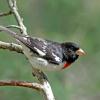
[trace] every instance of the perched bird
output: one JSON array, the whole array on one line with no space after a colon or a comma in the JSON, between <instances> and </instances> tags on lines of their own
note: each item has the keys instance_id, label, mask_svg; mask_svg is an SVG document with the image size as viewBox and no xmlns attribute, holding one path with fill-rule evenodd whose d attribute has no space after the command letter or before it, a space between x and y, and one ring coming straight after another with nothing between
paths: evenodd
<instances>
[{"instance_id":1,"label":"perched bird","mask_svg":"<svg viewBox=\"0 0 100 100\"><path fill-rule=\"evenodd\" d=\"M59 43L57 42L52 41L39 38L37 38L33 37L33 38L29 36L16 34L16 33L12 31L7 28L0 26L0 30L2 30L9 34L19 41L21 46L22 46L24 54L26 55L33 67L41 70L49 70L47 71L59 70L64 69L71 65L79 56L85 55L85 52L76 44L72 42Z\"/></svg>"}]
</instances>

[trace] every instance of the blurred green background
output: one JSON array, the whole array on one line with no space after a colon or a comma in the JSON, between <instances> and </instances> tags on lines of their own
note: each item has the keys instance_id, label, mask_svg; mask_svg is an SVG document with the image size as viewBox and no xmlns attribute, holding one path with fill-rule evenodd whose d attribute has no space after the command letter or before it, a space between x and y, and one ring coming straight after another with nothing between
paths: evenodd
<instances>
[{"instance_id":1,"label":"blurred green background","mask_svg":"<svg viewBox=\"0 0 100 100\"><path fill-rule=\"evenodd\" d=\"M17 0L17 6L18 4L19 11L24 20L24 22L27 27L28 31L31 36L34 36L62 42L67 41L72 41L77 43L86 51L87 55L79 59L68 69L64 70L60 72L46 72L48 75L56 100L100 100L100 0L25 0ZM7 50L1 50L0 48L0 80L9 80L13 79L18 80L25 80L34 82L36 79L32 77L31 72L31 66L24 56L15 52L11 52ZM39 93L33 90L24 88L6 87L0 87L0 100L43 100L41 93ZM6 16L8 17L1 17L0 20L0 25L5 25L16 24L14 17L10 16ZM8 42L12 42L15 40L14 39L5 33L0 33L0 40ZM0 0L0 12L10 11L9 10L6 0Z\"/></svg>"}]
</instances>

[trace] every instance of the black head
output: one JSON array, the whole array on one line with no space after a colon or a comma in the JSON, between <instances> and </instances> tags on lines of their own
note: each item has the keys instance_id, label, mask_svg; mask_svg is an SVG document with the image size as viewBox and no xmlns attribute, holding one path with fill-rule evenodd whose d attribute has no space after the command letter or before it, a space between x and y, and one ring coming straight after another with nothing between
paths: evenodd
<instances>
[{"instance_id":1,"label":"black head","mask_svg":"<svg viewBox=\"0 0 100 100\"><path fill-rule=\"evenodd\" d=\"M74 62L79 56L85 54L83 50L81 49L80 48L78 44L71 42L65 42L67 43L62 43L63 53L64 56L63 61L66 61L70 63Z\"/></svg>"}]
</instances>

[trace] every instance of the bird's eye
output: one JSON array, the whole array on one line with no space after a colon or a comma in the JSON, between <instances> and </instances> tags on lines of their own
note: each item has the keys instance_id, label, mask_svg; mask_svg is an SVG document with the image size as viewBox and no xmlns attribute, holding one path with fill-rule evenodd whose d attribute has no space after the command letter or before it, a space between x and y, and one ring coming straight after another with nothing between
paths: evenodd
<instances>
[{"instance_id":1,"label":"bird's eye","mask_svg":"<svg viewBox=\"0 0 100 100\"><path fill-rule=\"evenodd\" d=\"M71 53L73 51L69 49L68 52L69 53Z\"/></svg>"},{"instance_id":2,"label":"bird's eye","mask_svg":"<svg viewBox=\"0 0 100 100\"><path fill-rule=\"evenodd\" d=\"M73 50L75 48L72 47L69 49Z\"/></svg>"}]
</instances>

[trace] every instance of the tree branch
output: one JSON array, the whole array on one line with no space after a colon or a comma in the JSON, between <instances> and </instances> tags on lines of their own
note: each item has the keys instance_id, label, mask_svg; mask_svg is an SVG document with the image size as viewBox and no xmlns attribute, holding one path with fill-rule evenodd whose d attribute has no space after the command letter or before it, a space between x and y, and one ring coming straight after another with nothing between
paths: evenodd
<instances>
[{"instance_id":1,"label":"tree branch","mask_svg":"<svg viewBox=\"0 0 100 100\"><path fill-rule=\"evenodd\" d=\"M0 86L15 86L24 87L31 88L37 90L42 90L43 88L43 86L41 84L28 82L24 81L18 81L12 80L6 81L2 80L1 82L0 80Z\"/></svg>"},{"instance_id":2,"label":"tree branch","mask_svg":"<svg viewBox=\"0 0 100 100\"><path fill-rule=\"evenodd\" d=\"M4 27L9 28L15 28L20 30L21 28L19 26L15 25L9 25Z\"/></svg>"},{"instance_id":3,"label":"tree branch","mask_svg":"<svg viewBox=\"0 0 100 100\"><path fill-rule=\"evenodd\" d=\"M22 46L14 43L8 43L0 41L0 48L3 49L7 49L11 51L16 51L18 53L22 53L23 54Z\"/></svg>"},{"instance_id":4,"label":"tree branch","mask_svg":"<svg viewBox=\"0 0 100 100\"><path fill-rule=\"evenodd\" d=\"M7 25L9 26L5 26L5 28L15 28L20 30L21 28L19 26L15 25ZM1 33L3 30L0 30Z\"/></svg>"},{"instance_id":5,"label":"tree branch","mask_svg":"<svg viewBox=\"0 0 100 100\"><path fill-rule=\"evenodd\" d=\"M7 0L10 8L13 13L13 14L15 17L19 26L20 26L20 30L22 34L27 35L27 30L24 24L23 25L23 20L20 16L18 12L17 5L16 4L16 0Z\"/></svg>"},{"instance_id":6,"label":"tree branch","mask_svg":"<svg viewBox=\"0 0 100 100\"><path fill-rule=\"evenodd\" d=\"M45 99L46 100L55 100L53 95L51 87L48 81L48 80L47 76L40 70L35 68L34 67L33 65L33 75L37 77L39 81L43 86L44 88L43 87L43 92ZM9 32L13 33L12 32L15 34L17 34L12 31L2 26L0 26L0 30L7 32L11 33ZM27 57L27 56L25 53L26 57ZM32 64L31 63L31 65L32 65Z\"/></svg>"},{"instance_id":7,"label":"tree branch","mask_svg":"<svg viewBox=\"0 0 100 100\"><path fill-rule=\"evenodd\" d=\"M33 68L33 72L34 74L38 79L42 87L42 90L45 100L55 100L51 87L48 81L47 77L43 72L39 70L34 68L34 65ZM16 0L7 0L11 11L15 17L16 21L17 21L18 25L20 28L19 28L21 33L25 35L27 35L27 30L24 24L23 25L23 21L18 12L17 5L16 4ZM16 82L12 84L14 85L15 87ZM25 53L24 55L27 57Z\"/></svg>"},{"instance_id":8,"label":"tree branch","mask_svg":"<svg viewBox=\"0 0 100 100\"><path fill-rule=\"evenodd\" d=\"M8 12L6 12L0 13L0 17L11 15L13 13L10 11Z\"/></svg>"}]
</instances>

